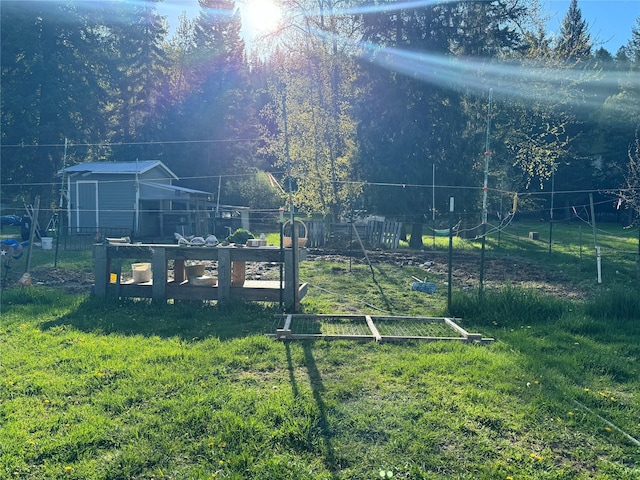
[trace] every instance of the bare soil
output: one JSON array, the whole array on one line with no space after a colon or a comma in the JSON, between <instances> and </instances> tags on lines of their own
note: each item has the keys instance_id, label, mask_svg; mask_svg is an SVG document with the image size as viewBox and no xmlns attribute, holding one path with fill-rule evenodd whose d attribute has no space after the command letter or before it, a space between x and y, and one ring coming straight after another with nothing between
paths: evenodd
<instances>
[{"instance_id":1,"label":"bare soil","mask_svg":"<svg viewBox=\"0 0 640 480\"><path fill-rule=\"evenodd\" d=\"M483 281L486 288L497 288L507 285L535 289L542 293L568 298L581 299L587 294L579 288L573 286L566 276L560 270L550 270L517 256L485 258L484 277ZM367 252L367 258L361 251L353 253L351 260L366 264L368 259L373 265L380 264L394 265L401 268L408 266L420 267L426 274L438 276L442 281L446 281L448 276L448 252L371 250ZM475 252L458 252L452 254L452 285L465 289L477 289L479 284L480 270L480 254ZM344 251L331 251L324 250L312 250L309 259L349 263L349 253Z\"/></svg>"}]
</instances>

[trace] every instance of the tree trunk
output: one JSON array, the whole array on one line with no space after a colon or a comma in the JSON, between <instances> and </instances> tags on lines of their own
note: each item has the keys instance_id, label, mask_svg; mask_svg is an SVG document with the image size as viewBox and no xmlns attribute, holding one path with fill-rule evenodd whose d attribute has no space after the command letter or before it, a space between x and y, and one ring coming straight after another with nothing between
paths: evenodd
<instances>
[{"instance_id":1,"label":"tree trunk","mask_svg":"<svg viewBox=\"0 0 640 480\"><path fill-rule=\"evenodd\" d=\"M423 223L413 223L412 226L410 241L409 246L412 249L422 249L423 247L422 235L423 229Z\"/></svg>"}]
</instances>

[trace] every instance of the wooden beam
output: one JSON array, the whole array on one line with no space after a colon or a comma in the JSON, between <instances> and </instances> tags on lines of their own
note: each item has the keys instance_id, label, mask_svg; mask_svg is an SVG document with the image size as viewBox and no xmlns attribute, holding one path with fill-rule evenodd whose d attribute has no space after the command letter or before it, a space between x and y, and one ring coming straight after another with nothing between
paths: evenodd
<instances>
[{"instance_id":1,"label":"wooden beam","mask_svg":"<svg viewBox=\"0 0 640 480\"><path fill-rule=\"evenodd\" d=\"M381 336L370 315L365 315L365 320L376 341L379 342L381 341Z\"/></svg>"}]
</instances>

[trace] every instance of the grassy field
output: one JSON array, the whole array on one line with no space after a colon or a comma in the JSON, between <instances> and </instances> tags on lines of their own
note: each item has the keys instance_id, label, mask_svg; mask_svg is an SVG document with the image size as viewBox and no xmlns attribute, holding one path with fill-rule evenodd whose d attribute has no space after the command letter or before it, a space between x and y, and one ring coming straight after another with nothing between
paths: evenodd
<instances>
[{"instance_id":1,"label":"grassy field","mask_svg":"<svg viewBox=\"0 0 640 480\"><path fill-rule=\"evenodd\" d=\"M224 308L201 304L158 305L132 301L109 302L39 286L2 291L0 330L0 478L37 479L426 479L640 479L640 303L635 287L635 237L602 233L605 285L595 285L593 245L581 255L575 232L553 231L559 241L548 254L548 243L528 241L527 232L537 225L521 225L523 233L490 238L488 244L492 259L502 255L526 256L546 268L563 269L571 282L590 291L587 300L571 301L508 285L488 291L480 302L474 292L454 288L451 314L462 316L463 327L497 339L489 346L441 342L389 344L347 341L277 342L266 337L279 321L277 305L230 305ZM447 290L438 282L438 293L429 296L409 289L411 276L429 276L418 266L374 264L375 282L367 264L340 260L303 263L301 276L313 286L302 304L305 312L391 312L407 315L445 315ZM63 253L59 266L90 271L91 255ZM52 263L50 253L37 252L33 260L35 268ZM479 245L457 239L457 248L472 251Z\"/></svg>"}]
</instances>

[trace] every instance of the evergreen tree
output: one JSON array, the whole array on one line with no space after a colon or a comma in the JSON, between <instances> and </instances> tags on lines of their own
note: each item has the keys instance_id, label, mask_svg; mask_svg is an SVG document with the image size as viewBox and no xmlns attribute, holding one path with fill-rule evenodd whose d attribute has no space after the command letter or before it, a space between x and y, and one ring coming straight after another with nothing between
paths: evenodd
<instances>
[{"instance_id":1,"label":"evergreen tree","mask_svg":"<svg viewBox=\"0 0 640 480\"><path fill-rule=\"evenodd\" d=\"M172 148L167 162L178 175L190 178L195 177L191 182L192 186L209 191L217 187L218 175L238 175L250 172L255 162L255 156L257 132L252 97L248 89L248 69L244 54L245 45L240 35L241 23L239 12L233 0L200 0L200 12L192 26L184 24L180 39L181 70L179 74L179 96L179 101L174 106L171 126L168 132L169 138L188 142Z\"/></svg>"},{"instance_id":2,"label":"evergreen tree","mask_svg":"<svg viewBox=\"0 0 640 480\"><path fill-rule=\"evenodd\" d=\"M463 187L455 193L458 210L477 211L484 161L484 135L486 123L487 86L478 97L467 88L459 88L450 72L439 72L443 64L452 65L457 55L490 58L519 46L520 40L513 23L526 12L499 2L449 2L411 8L407 4L364 16L365 40L372 43L368 63L364 63L367 99L359 105L362 174L371 182L420 185L422 188L377 188L369 194L370 206L380 213L407 212L408 216L401 219L412 224L411 247L422 247L422 226L431 201L432 166L437 165L438 183ZM437 190L434 208L441 212L448 211L447 198L453 191ZM457 75L477 76L477 82L483 83L481 73L458 71ZM463 188L476 185L477 190Z\"/></svg>"},{"instance_id":3,"label":"evergreen tree","mask_svg":"<svg viewBox=\"0 0 640 480\"><path fill-rule=\"evenodd\" d=\"M21 194L29 203L35 193L40 193L45 206L51 197L57 197L57 184L56 173L62 166L65 137L72 144L96 143L107 131L107 124L101 114L106 101L102 63L94 51L102 33L93 25L94 15L91 10L83 10L84 5L73 2L7 2L2 3L0 29L2 37L1 47L2 89L1 103L2 139L2 198L11 198ZM69 150L69 157L86 154L88 150L75 148ZM18 149L11 145L24 145Z\"/></svg>"},{"instance_id":4,"label":"evergreen tree","mask_svg":"<svg viewBox=\"0 0 640 480\"><path fill-rule=\"evenodd\" d=\"M623 183L623 175L626 169L625 165L629 158L628 151L630 145L636 140L637 133L640 129L640 17L638 17L637 25L632 30L631 39L624 50L625 61L619 63L618 68L626 67L626 71L620 72L619 81L619 91L606 99L599 114L599 140L601 147L601 157L600 161L603 177L610 181L609 187L615 181L618 185Z\"/></svg>"},{"instance_id":5,"label":"evergreen tree","mask_svg":"<svg viewBox=\"0 0 640 480\"><path fill-rule=\"evenodd\" d=\"M575 62L586 61L591 55L592 44L586 21L582 18L582 14L577 0L571 0L569 9L562 22L560 32L560 37L556 47L556 52L559 57L565 59L570 62Z\"/></svg>"},{"instance_id":6,"label":"evergreen tree","mask_svg":"<svg viewBox=\"0 0 640 480\"><path fill-rule=\"evenodd\" d=\"M110 120L113 126L109 140L116 144L123 143L124 147L116 147L112 153L113 157L118 160L131 160L156 157L158 152L153 150L152 142L159 141L166 112L167 78L165 74L167 66L167 58L162 44L167 34L167 26L154 7L157 0L145 0L141 2L115 2L110 4L105 19L105 33L102 46L107 58L107 67L109 71L109 91L112 101L109 111Z\"/></svg>"}]
</instances>

